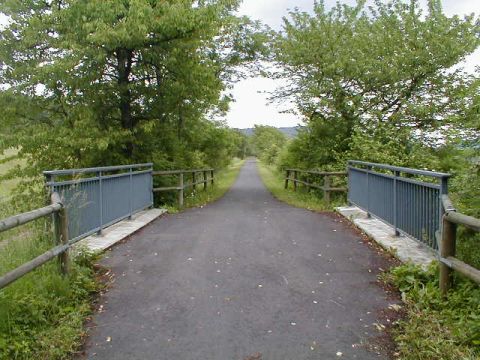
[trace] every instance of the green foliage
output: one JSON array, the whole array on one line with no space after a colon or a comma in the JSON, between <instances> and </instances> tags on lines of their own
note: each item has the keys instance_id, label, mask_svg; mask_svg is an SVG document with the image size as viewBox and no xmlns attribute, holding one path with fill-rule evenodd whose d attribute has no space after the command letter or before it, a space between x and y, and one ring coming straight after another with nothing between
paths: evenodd
<instances>
[{"instance_id":1,"label":"green foliage","mask_svg":"<svg viewBox=\"0 0 480 360\"><path fill-rule=\"evenodd\" d=\"M253 151L256 156L260 159L267 164L273 164L276 160L283 148L287 141L286 137L281 131L274 127L269 126L255 125L254 127L253 134L250 140Z\"/></svg>"},{"instance_id":2,"label":"green foliage","mask_svg":"<svg viewBox=\"0 0 480 360\"><path fill-rule=\"evenodd\" d=\"M37 1L5 1L0 11L10 19L9 23L0 33L0 83L5 84L0 93L2 140L0 144L0 152L10 147L19 148L19 157L25 161L25 167L10 174L26 179L30 186L33 178L41 189L40 171L53 168L71 168L153 161L158 168L210 166L217 167L225 166L234 155L239 155L242 139L222 123L205 119L227 111L229 98L223 95L234 81L246 75L245 69L256 70L257 60L266 50L263 44L267 35L261 31L258 23L233 15L238 6L238 0L189 1L185 0L153 1Z\"/></svg>"},{"instance_id":3,"label":"green foliage","mask_svg":"<svg viewBox=\"0 0 480 360\"><path fill-rule=\"evenodd\" d=\"M396 339L399 349L401 359L410 360L436 360L477 359L480 354L480 288L470 281L457 277L457 286L449 292L448 299L442 299L438 285L438 269L436 265L432 265L427 272L416 266L406 264L392 270L387 277L402 293L407 313L407 319L401 323L396 333Z\"/></svg>"},{"instance_id":4,"label":"green foliage","mask_svg":"<svg viewBox=\"0 0 480 360\"><path fill-rule=\"evenodd\" d=\"M442 12L440 1L429 1L428 11L423 13L418 1L393 0L388 2L376 1L373 6L367 8L364 1L358 1L355 6L338 4L328 11L323 2L315 3L313 16L295 9L284 23L284 31L277 36L275 43L275 58L281 70L273 75L287 80L288 85L274 95L280 100L291 98L304 118L307 126L290 146L291 152L289 161L306 168L330 166L343 162L347 153L362 159L375 156L371 153L383 154L386 161L392 162L399 155L409 159L414 148L432 145L431 135L453 135L451 124L455 124L456 135L465 134L462 130L478 124L478 80L452 68L479 46L479 25L472 16L461 19L457 17L448 18Z\"/></svg>"}]
</instances>

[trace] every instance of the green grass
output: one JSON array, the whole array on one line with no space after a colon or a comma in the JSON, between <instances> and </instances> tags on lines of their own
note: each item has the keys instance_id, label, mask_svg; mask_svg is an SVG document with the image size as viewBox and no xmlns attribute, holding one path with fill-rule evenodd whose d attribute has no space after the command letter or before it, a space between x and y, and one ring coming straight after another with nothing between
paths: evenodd
<instances>
[{"instance_id":1,"label":"green grass","mask_svg":"<svg viewBox=\"0 0 480 360\"><path fill-rule=\"evenodd\" d=\"M63 359L70 356L79 348L82 343L84 335L83 325L87 316L91 314L91 302L93 294L98 290L93 265L94 258L89 254L81 252L72 262L71 271L68 276L62 276L59 271L59 263L55 259L38 268L0 291L0 359ZM4 274L23 263L39 255L46 250L52 247L52 238L42 231L43 224L37 224L37 231L27 238L4 244L0 247L0 273Z\"/></svg>"},{"instance_id":2,"label":"green grass","mask_svg":"<svg viewBox=\"0 0 480 360\"><path fill-rule=\"evenodd\" d=\"M447 299L442 299L438 284L438 266L434 265L426 272L420 268L407 263L392 270L384 276L386 280L396 286L402 293L406 315L395 330L395 338L398 348L399 354L398 358L406 360L469 360L480 359L480 287L469 280L456 276L456 287L450 291Z\"/></svg>"},{"instance_id":3,"label":"green grass","mask_svg":"<svg viewBox=\"0 0 480 360\"><path fill-rule=\"evenodd\" d=\"M234 159L229 166L215 173L215 183L213 187L209 183L206 191L203 190L203 185L198 185L196 191L185 194L183 209L201 206L220 198L228 191L235 181L241 168L246 160ZM175 213L181 210L177 205L162 205L171 213Z\"/></svg>"},{"instance_id":4,"label":"green grass","mask_svg":"<svg viewBox=\"0 0 480 360\"><path fill-rule=\"evenodd\" d=\"M16 149L10 149L1 154L0 155L0 199L5 198L10 196L13 189L18 185L19 179L15 179L1 180L1 177L4 176L11 170L18 166L21 166L23 162L16 157L18 150Z\"/></svg>"},{"instance_id":5,"label":"green grass","mask_svg":"<svg viewBox=\"0 0 480 360\"><path fill-rule=\"evenodd\" d=\"M338 199L329 205L324 203L321 192L314 190L307 192L303 186L298 186L297 191L293 191L291 184L289 189L284 189L284 183L285 175L276 170L273 166L266 165L259 161L257 164L261 178L267 188L276 198L293 206L315 211L331 211L336 206L338 205L343 201Z\"/></svg>"}]
</instances>

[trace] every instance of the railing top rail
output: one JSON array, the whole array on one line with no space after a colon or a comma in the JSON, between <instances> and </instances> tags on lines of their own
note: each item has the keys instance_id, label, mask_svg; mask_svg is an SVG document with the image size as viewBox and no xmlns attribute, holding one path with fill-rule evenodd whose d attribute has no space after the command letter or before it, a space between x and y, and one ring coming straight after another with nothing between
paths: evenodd
<instances>
[{"instance_id":1,"label":"railing top rail","mask_svg":"<svg viewBox=\"0 0 480 360\"><path fill-rule=\"evenodd\" d=\"M153 167L153 163L145 163L143 164L122 165L116 166L108 166L102 167L86 168L62 170L56 170L44 171L43 174L47 176L58 175L72 175L90 173L103 172L107 172L121 170L135 169L149 167Z\"/></svg>"},{"instance_id":2,"label":"railing top rail","mask_svg":"<svg viewBox=\"0 0 480 360\"><path fill-rule=\"evenodd\" d=\"M204 169L198 169L178 170L171 170L159 171L155 171L154 170L153 175L172 175L184 173L194 173L206 171L212 171L216 169L210 168L206 168Z\"/></svg>"},{"instance_id":3,"label":"railing top rail","mask_svg":"<svg viewBox=\"0 0 480 360\"><path fill-rule=\"evenodd\" d=\"M353 160L349 160L348 163L350 165L357 165L370 167L374 167L388 170L401 172L415 175L419 175L428 176L436 178L447 178L451 176L451 174L438 172L409 168L394 166L383 164L367 162Z\"/></svg>"},{"instance_id":4,"label":"railing top rail","mask_svg":"<svg viewBox=\"0 0 480 360\"><path fill-rule=\"evenodd\" d=\"M323 171L309 170L297 169L293 168L293 169L288 168L284 170L287 171L294 171L308 173L318 175L339 175L337 176L343 175L347 175L347 172L345 171L337 171L327 172Z\"/></svg>"}]
</instances>

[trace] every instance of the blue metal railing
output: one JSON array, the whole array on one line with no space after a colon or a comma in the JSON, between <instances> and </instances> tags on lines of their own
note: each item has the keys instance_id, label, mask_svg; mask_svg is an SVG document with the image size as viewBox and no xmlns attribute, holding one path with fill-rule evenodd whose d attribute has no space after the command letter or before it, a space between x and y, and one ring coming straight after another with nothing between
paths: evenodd
<instances>
[{"instance_id":1,"label":"blue metal railing","mask_svg":"<svg viewBox=\"0 0 480 360\"><path fill-rule=\"evenodd\" d=\"M440 229L443 212L441 204L441 196L448 193L448 182L449 174L359 161L348 161L348 201L393 227L396 235L400 233L410 236L438 251L437 237L436 236Z\"/></svg>"},{"instance_id":2,"label":"blue metal railing","mask_svg":"<svg viewBox=\"0 0 480 360\"><path fill-rule=\"evenodd\" d=\"M46 184L50 189L50 191L59 193L66 207L69 219L69 226L70 242L72 243L96 232L100 232L106 227L123 219L130 217L137 212L153 206L153 186L152 179L153 163L117 166L64 170L45 171Z\"/></svg>"}]
</instances>

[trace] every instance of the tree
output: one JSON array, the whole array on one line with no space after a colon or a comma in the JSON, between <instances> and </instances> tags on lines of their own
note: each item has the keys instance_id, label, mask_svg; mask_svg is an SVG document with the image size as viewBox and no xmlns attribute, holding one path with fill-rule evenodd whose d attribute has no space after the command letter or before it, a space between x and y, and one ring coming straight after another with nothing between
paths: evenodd
<instances>
[{"instance_id":1,"label":"tree","mask_svg":"<svg viewBox=\"0 0 480 360\"><path fill-rule=\"evenodd\" d=\"M256 125L255 124L251 141L254 153L263 161L268 164L273 164L278 156L281 150L286 143L286 138L284 134L279 130L270 126Z\"/></svg>"},{"instance_id":2,"label":"tree","mask_svg":"<svg viewBox=\"0 0 480 360\"><path fill-rule=\"evenodd\" d=\"M208 133L218 128L218 134L225 137L228 132L220 124L208 122L207 115L227 110L229 98L222 95L232 81L242 75L238 67L254 67L260 54L265 50L262 44L264 37L257 23L233 15L239 0L124 0L102 1L46 0L4 1L1 10L9 19L9 24L0 32L0 54L1 64L0 81L6 90L0 91L0 103L4 105L0 125L11 130L3 136L2 147L19 147L21 156L28 160L27 175L33 176L48 168L61 168L151 161L163 165L176 163L186 165L195 158L187 153L203 152L202 161L213 165L222 155L206 149L202 131Z\"/></svg>"},{"instance_id":3,"label":"tree","mask_svg":"<svg viewBox=\"0 0 480 360\"><path fill-rule=\"evenodd\" d=\"M473 78L465 75L460 68L452 68L478 47L480 25L471 15L461 19L457 16L450 18L444 15L439 0L429 0L427 13L423 13L417 0L406 1L396 0L385 2L376 0L372 7L366 8L365 1L358 1L355 6L338 4L328 11L322 1L314 4L314 16L297 10L290 13L291 20L285 20L283 32L279 33L275 42L275 58L280 71L274 75L288 80L288 86L281 89L273 96L279 99L292 98L308 126L292 146L301 151L296 156L297 160L308 166L321 166L338 161L338 156L350 150L354 134L377 137L388 136L385 140L400 143L406 149L414 134L419 141L427 141L429 134L451 130L450 124L461 125L472 115L470 110L478 90Z\"/></svg>"}]
</instances>

